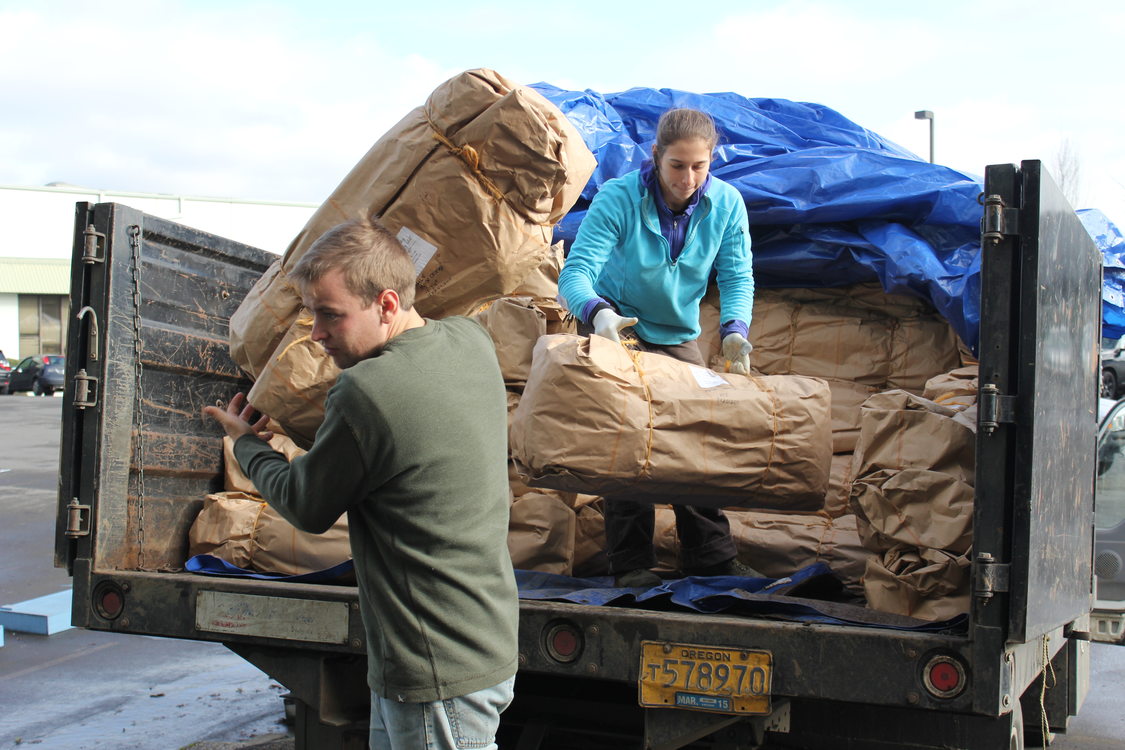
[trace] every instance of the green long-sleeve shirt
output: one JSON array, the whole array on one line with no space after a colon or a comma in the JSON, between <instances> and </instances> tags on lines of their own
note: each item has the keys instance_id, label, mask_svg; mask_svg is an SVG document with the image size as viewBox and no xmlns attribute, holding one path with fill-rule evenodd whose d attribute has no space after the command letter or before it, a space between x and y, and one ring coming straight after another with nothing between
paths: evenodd
<instances>
[{"instance_id":1,"label":"green long-sleeve shirt","mask_svg":"<svg viewBox=\"0 0 1125 750\"><path fill-rule=\"evenodd\" d=\"M518 606L512 566L506 544L508 513L506 396L490 336L476 323L466 318L450 318L406 331L390 340L382 352L343 371L327 397L325 418L308 453L289 462L254 435L238 439L234 454L265 499L298 528L315 533L326 531L342 513L347 512L369 660L368 681L374 692L392 700L426 702L459 696L497 684L516 672Z\"/></svg>"}]
</instances>

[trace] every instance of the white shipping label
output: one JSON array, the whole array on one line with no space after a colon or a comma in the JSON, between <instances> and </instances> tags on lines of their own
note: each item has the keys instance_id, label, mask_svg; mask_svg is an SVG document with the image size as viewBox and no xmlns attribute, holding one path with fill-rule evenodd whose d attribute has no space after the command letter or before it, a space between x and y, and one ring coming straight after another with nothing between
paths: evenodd
<instances>
[{"instance_id":1,"label":"white shipping label","mask_svg":"<svg viewBox=\"0 0 1125 750\"><path fill-rule=\"evenodd\" d=\"M437 248L404 225L397 234L397 239L401 243L412 259L416 268L416 272L420 274L436 252Z\"/></svg>"},{"instance_id":2,"label":"white shipping label","mask_svg":"<svg viewBox=\"0 0 1125 750\"><path fill-rule=\"evenodd\" d=\"M711 370L692 365L689 365L694 376L700 387L706 389L729 385L725 379L717 373Z\"/></svg>"}]
</instances>

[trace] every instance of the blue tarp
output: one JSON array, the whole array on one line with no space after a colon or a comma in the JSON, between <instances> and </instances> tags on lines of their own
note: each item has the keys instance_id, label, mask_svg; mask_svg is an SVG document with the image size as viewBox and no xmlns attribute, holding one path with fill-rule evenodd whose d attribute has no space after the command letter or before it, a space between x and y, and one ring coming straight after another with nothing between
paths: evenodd
<instances>
[{"instance_id":1,"label":"blue tarp","mask_svg":"<svg viewBox=\"0 0 1125 750\"><path fill-rule=\"evenodd\" d=\"M614 587L612 577L580 578L523 570L515 570L520 599L564 601L595 606L639 606L650 609L763 616L806 622L845 624L895 629L934 632L961 628L966 620L964 616L941 622L930 622L872 611L860 606L831 601L843 587L825 563L814 563L783 579L743 578L730 576L692 577L667 581L652 589ZM354 583L352 561L348 560L332 568L303 575L289 575L262 573L238 567L214 556L204 554L194 556L185 563L185 570L196 574L299 583Z\"/></svg>"},{"instance_id":2,"label":"blue tarp","mask_svg":"<svg viewBox=\"0 0 1125 750\"><path fill-rule=\"evenodd\" d=\"M227 577L252 578L250 579L299 583L338 583L353 582L354 564L352 560L347 560L330 568L305 574L294 575L263 573L239 567L212 555L201 554L191 557L185 564L185 571L199 574Z\"/></svg>"},{"instance_id":3,"label":"blue tarp","mask_svg":"<svg viewBox=\"0 0 1125 750\"><path fill-rule=\"evenodd\" d=\"M1117 339L1125 334L1125 238L1119 230L1102 212L1095 209L1087 209L1076 212L1102 254L1103 258L1103 298L1102 302L1103 314L1103 337Z\"/></svg>"},{"instance_id":4,"label":"blue tarp","mask_svg":"<svg viewBox=\"0 0 1125 750\"><path fill-rule=\"evenodd\" d=\"M599 163L577 204L556 229L556 237L569 245L601 183L637 168L650 157L656 122L663 111L672 107L694 107L712 115L721 134L712 173L736 187L745 198L751 227L756 282L763 287L823 287L878 280L888 293L914 294L930 301L975 352L978 339L979 317L981 178L930 163L822 105L775 99L751 99L732 93L699 94L674 90L641 88L605 95L589 90L572 92L542 82L532 86L559 107L581 134ZM1082 218L1104 254L1116 247L1112 275L1107 255L1106 336L1125 334L1125 257L1121 235L1108 221Z\"/></svg>"},{"instance_id":5,"label":"blue tarp","mask_svg":"<svg viewBox=\"0 0 1125 750\"><path fill-rule=\"evenodd\" d=\"M933 622L875 611L864 607L833 600L843 587L825 563L814 563L782 579L742 578L733 576L691 577L666 581L651 589L614 587L612 577L580 578L537 572L516 570L520 599L560 601L593 606L639 607L647 609L747 615L814 623L852 625L924 632L947 632L964 628L968 616L961 615L945 621Z\"/></svg>"}]
</instances>

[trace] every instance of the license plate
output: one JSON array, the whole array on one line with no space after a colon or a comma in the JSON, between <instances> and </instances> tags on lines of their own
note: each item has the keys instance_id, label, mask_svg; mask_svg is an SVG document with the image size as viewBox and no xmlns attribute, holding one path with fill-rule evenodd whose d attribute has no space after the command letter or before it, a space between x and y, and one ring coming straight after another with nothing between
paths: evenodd
<instances>
[{"instance_id":1,"label":"license plate","mask_svg":"<svg viewBox=\"0 0 1125 750\"><path fill-rule=\"evenodd\" d=\"M677 708L735 714L769 714L771 710L772 655L766 651L647 641L642 641L638 700L641 706Z\"/></svg>"}]
</instances>

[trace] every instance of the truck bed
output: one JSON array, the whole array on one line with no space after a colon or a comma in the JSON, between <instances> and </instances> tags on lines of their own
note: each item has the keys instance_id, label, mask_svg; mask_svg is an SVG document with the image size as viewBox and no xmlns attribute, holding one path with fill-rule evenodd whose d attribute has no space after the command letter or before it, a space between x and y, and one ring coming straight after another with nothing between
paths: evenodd
<instances>
[{"instance_id":1,"label":"truck bed","mask_svg":"<svg viewBox=\"0 0 1125 750\"><path fill-rule=\"evenodd\" d=\"M77 205L71 310L79 311L68 341L68 380L76 385L65 394L56 561L74 574L74 625L92 629L223 642L283 682L327 724L356 722L366 707L343 697L338 684L361 685L365 645L355 588L184 574L188 531L207 494L222 490L222 432L200 413L205 404L223 404L250 385L229 356L227 320L275 256L255 248L159 219L120 204ZM1042 670L1044 645L1062 670L1072 669L1077 653L1062 631L1085 612L1072 606L1082 585L1074 576L1072 551L1065 587L1053 583L1049 609L1036 609L1036 586L1059 565L1057 556L1036 563L1029 578L1013 552L1013 531L1029 544L1038 532L1033 505L1018 504L1010 480L985 486L995 507L977 508L978 551L990 544L981 521L1001 527L1003 579L989 566L974 563L974 584L988 586L987 596L976 598L968 627L960 634L920 632L749 617L522 601L519 656L522 684L581 685L568 700L578 700L597 683L635 700L641 642L763 650L771 656L773 706L848 705L856 715L872 708L903 710L907 725L922 715L1003 716ZM971 673L970 686L955 696L938 697L922 687L921 672L935 656L951 657ZM548 640L562 626L575 635L578 651L561 659ZM1053 711L1063 724L1082 701L1069 693ZM1058 400L1077 404L1072 383L1053 383ZM1018 424L1001 422L999 434L1013 434L1007 452L1020 442ZM1072 322L1090 315L1087 307L1075 302L1065 313ZM1049 445L1051 436L1044 421L1036 433L1035 446ZM1013 353L995 373L999 379L1024 355ZM977 465L1008 466L1010 459L991 456ZM1018 299L1000 314L1011 326ZM678 715L692 712L649 710L645 717ZM314 664L315 680L299 667ZM1081 444L1053 463L1081 452ZM1097 393L1091 372L1090 401ZM982 382L989 366L982 356Z\"/></svg>"}]
</instances>

